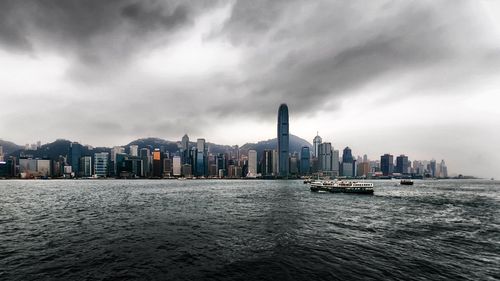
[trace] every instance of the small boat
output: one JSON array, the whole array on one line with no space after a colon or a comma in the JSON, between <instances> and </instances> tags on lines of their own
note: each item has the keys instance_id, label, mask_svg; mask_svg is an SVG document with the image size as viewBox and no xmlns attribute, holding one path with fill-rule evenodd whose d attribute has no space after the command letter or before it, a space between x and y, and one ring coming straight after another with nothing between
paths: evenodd
<instances>
[{"instance_id":1,"label":"small boat","mask_svg":"<svg viewBox=\"0 0 500 281\"><path fill-rule=\"evenodd\" d=\"M331 181L327 181L317 180L312 182L310 187L311 191L316 192L324 192L326 191L334 193L346 193L367 194L373 194L374 192L373 187L373 183L353 181L339 180Z\"/></svg>"},{"instance_id":2,"label":"small boat","mask_svg":"<svg viewBox=\"0 0 500 281\"><path fill-rule=\"evenodd\" d=\"M400 182L401 185L413 185L414 183L412 180L408 179L402 179Z\"/></svg>"},{"instance_id":3,"label":"small boat","mask_svg":"<svg viewBox=\"0 0 500 281\"><path fill-rule=\"evenodd\" d=\"M310 184L312 181L312 179L304 179L303 183L306 184Z\"/></svg>"}]
</instances>

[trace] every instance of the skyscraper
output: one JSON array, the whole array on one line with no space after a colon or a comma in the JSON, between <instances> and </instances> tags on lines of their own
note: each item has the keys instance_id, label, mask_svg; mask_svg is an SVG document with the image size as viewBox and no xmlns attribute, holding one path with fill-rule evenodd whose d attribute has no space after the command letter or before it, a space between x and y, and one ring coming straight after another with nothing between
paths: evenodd
<instances>
[{"instance_id":1,"label":"skyscraper","mask_svg":"<svg viewBox=\"0 0 500 281\"><path fill-rule=\"evenodd\" d=\"M278 111L277 137L278 143L277 147L278 151L278 175L282 177L288 177L289 173L289 119L288 108L286 104L281 104Z\"/></svg>"},{"instance_id":2,"label":"skyscraper","mask_svg":"<svg viewBox=\"0 0 500 281\"><path fill-rule=\"evenodd\" d=\"M79 176L80 166L80 158L82 155L82 145L77 142L74 142L70 144L70 146L69 161L72 167L72 170L75 174L75 176Z\"/></svg>"},{"instance_id":3,"label":"skyscraper","mask_svg":"<svg viewBox=\"0 0 500 281\"><path fill-rule=\"evenodd\" d=\"M248 172L247 177L256 177L257 175L257 152L254 150L249 150L248 153Z\"/></svg>"},{"instance_id":4,"label":"skyscraper","mask_svg":"<svg viewBox=\"0 0 500 281\"><path fill-rule=\"evenodd\" d=\"M197 141L196 164L195 167L196 171L195 175L198 176L206 176L206 170L207 157L206 152L207 152L205 139L200 138Z\"/></svg>"},{"instance_id":5,"label":"skyscraper","mask_svg":"<svg viewBox=\"0 0 500 281\"><path fill-rule=\"evenodd\" d=\"M300 159L300 174L305 175L309 174L310 172L310 151L308 146L304 146L301 148Z\"/></svg>"},{"instance_id":6,"label":"skyscraper","mask_svg":"<svg viewBox=\"0 0 500 281\"><path fill-rule=\"evenodd\" d=\"M387 176L392 175L394 167L393 157L394 156L389 154L385 154L381 156L380 165L381 170L384 176Z\"/></svg>"},{"instance_id":7,"label":"skyscraper","mask_svg":"<svg viewBox=\"0 0 500 281\"><path fill-rule=\"evenodd\" d=\"M396 167L395 171L398 173L405 174L409 173L408 172L409 165L408 156L404 155L401 155L396 157Z\"/></svg>"},{"instance_id":8,"label":"skyscraper","mask_svg":"<svg viewBox=\"0 0 500 281\"><path fill-rule=\"evenodd\" d=\"M324 142L326 143L321 143L318 148L318 150L319 170L323 172L324 174L331 175L332 167L332 147L330 142Z\"/></svg>"},{"instance_id":9,"label":"skyscraper","mask_svg":"<svg viewBox=\"0 0 500 281\"><path fill-rule=\"evenodd\" d=\"M108 173L108 155L110 155L106 152L103 152L99 153L95 153L94 156L94 173L96 177L106 177Z\"/></svg>"},{"instance_id":10,"label":"skyscraper","mask_svg":"<svg viewBox=\"0 0 500 281\"><path fill-rule=\"evenodd\" d=\"M137 157L138 155L138 145L130 145L130 156Z\"/></svg>"},{"instance_id":11,"label":"skyscraper","mask_svg":"<svg viewBox=\"0 0 500 281\"><path fill-rule=\"evenodd\" d=\"M355 176L355 162L352 155L351 148L347 147L343 150L342 163L342 167L341 165L342 171L342 176L348 177L352 177Z\"/></svg>"},{"instance_id":12,"label":"skyscraper","mask_svg":"<svg viewBox=\"0 0 500 281\"><path fill-rule=\"evenodd\" d=\"M320 157L319 156L319 146L322 142L322 138L317 134L317 135L313 140L313 146L314 152L313 156L316 158Z\"/></svg>"}]
</instances>

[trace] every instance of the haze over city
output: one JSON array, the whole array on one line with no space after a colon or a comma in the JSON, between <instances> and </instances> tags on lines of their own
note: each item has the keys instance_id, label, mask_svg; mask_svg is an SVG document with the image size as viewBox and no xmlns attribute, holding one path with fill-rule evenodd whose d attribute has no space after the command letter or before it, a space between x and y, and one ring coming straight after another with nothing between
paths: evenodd
<instances>
[{"instance_id":1,"label":"haze over city","mask_svg":"<svg viewBox=\"0 0 500 281\"><path fill-rule=\"evenodd\" d=\"M500 177L499 131L500 47L500 5L492 1L421 1L409 2L375 1L368 2L238 1L191 2L136 1L3 1L0 5L0 92L2 108L0 112L0 138L20 144L64 138L95 146L123 145L137 138L152 136L177 141L185 134L214 143L240 145L276 137L276 108L281 103L287 103L290 111L290 132L311 142L317 132L337 149L350 146L356 156L366 154L375 160L385 153L406 154L412 159L446 159L450 171L484 177Z\"/></svg>"}]
</instances>

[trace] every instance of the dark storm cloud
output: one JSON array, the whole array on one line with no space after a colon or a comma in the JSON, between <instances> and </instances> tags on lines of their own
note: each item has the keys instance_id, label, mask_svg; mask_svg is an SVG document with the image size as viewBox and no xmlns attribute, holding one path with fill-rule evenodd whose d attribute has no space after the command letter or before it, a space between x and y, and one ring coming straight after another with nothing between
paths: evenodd
<instances>
[{"instance_id":1,"label":"dark storm cloud","mask_svg":"<svg viewBox=\"0 0 500 281\"><path fill-rule=\"evenodd\" d=\"M425 84L433 79L435 84L446 82L461 83L462 79L488 65L500 65L500 60L496 59L485 62L485 47L480 45L484 38L484 27L477 23L477 15L473 14L474 3L463 1L415 1L411 2L391 1L380 2L332 1L308 3L296 1L237 1L230 19L221 34L228 37L236 46L243 46L249 50L248 78L241 87L247 89L247 94L242 100L250 99L255 102L235 106L240 100L216 106L217 110L228 114L236 108L269 116L275 114L277 104L287 101L295 113L305 113L312 109L327 106L329 110L336 108L335 102L374 81L394 82L404 75L423 70L444 68L468 70L457 77L429 76L415 83ZM401 93L400 98L420 92L417 88L413 93ZM367 92L363 95L372 95ZM479 65L474 63L482 61Z\"/></svg>"},{"instance_id":2,"label":"dark storm cloud","mask_svg":"<svg viewBox=\"0 0 500 281\"><path fill-rule=\"evenodd\" d=\"M181 2L170 2L150 0L141 1L129 0L37 0L27 1L7 0L0 2L0 46L10 51L19 52L25 51L34 52L34 49L61 52L67 57L75 57L75 68L79 63L88 64L94 67L93 71L99 71L101 67L108 71L108 64L120 64L127 61L134 53L155 44L161 43L168 39L168 35L176 31L192 24L193 19L199 11L198 7L193 5L189 6L185 5ZM79 69L73 70L78 73Z\"/></svg>"}]
</instances>

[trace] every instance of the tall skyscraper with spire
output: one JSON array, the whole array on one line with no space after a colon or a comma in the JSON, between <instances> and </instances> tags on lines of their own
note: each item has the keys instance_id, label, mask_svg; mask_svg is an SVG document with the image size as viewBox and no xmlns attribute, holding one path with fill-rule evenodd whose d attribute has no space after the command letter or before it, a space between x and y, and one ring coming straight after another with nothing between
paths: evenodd
<instances>
[{"instance_id":1,"label":"tall skyscraper with spire","mask_svg":"<svg viewBox=\"0 0 500 281\"><path fill-rule=\"evenodd\" d=\"M277 144L278 154L278 175L281 177L287 177L289 174L289 119L288 108L286 104L281 104L279 108L278 115L277 134L278 146Z\"/></svg>"},{"instance_id":2,"label":"tall skyscraper with spire","mask_svg":"<svg viewBox=\"0 0 500 281\"><path fill-rule=\"evenodd\" d=\"M314 155L312 155L316 158L319 158L319 146L322 142L322 138L320 137L318 132L317 131L317 136L313 139L313 143Z\"/></svg>"}]
</instances>

